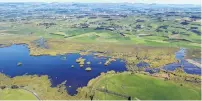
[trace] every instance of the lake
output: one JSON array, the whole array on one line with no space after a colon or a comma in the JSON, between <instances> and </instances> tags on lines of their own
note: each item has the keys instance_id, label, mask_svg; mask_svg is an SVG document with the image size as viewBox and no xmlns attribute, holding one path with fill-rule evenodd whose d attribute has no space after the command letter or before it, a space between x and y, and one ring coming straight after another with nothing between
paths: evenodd
<instances>
[{"instance_id":1,"label":"lake","mask_svg":"<svg viewBox=\"0 0 202 101\"><path fill-rule=\"evenodd\" d=\"M186 49L182 48L177 52L175 54L175 58L180 61L179 63L175 63L169 64L163 67L163 69L173 71L177 68L180 68L182 66L184 70L187 74L192 74L201 75L201 68L194 65L186 61L184 57L186 56Z\"/></svg>"},{"instance_id":2,"label":"lake","mask_svg":"<svg viewBox=\"0 0 202 101\"><path fill-rule=\"evenodd\" d=\"M66 80L67 81L66 85L68 93L71 95L73 95L77 93L76 88L86 86L89 81L93 78L99 76L101 72L106 72L112 70L116 71L117 72L122 72L127 70L125 66L125 63L120 60L119 60L112 62L108 66L104 66L104 64L107 59L106 57L102 57L100 58L96 57L92 54L83 56L82 57L86 59L85 63L86 62L90 61L92 63L89 65L85 65L81 68L77 62L76 64L76 59L77 59L82 56L78 54L72 54L53 56L46 55L42 56L30 56L29 51L29 50L26 45L13 45L8 47L0 48L0 72L5 74L8 76L12 77L25 75L35 75L33 74L42 75L48 75L51 80L52 86L56 86L60 84ZM91 67L92 71L88 72L84 69L87 67ZM22 62L22 66L17 66L18 62ZM70 67L74 64L74 68ZM103 62L100 65L99 62Z\"/></svg>"},{"instance_id":3,"label":"lake","mask_svg":"<svg viewBox=\"0 0 202 101\"><path fill-rule=\"evenodd\" d=\"M61 82L67 81L66 85L68 93L71 95L73 95L77 93L76 89L80 87L82 87L86 86L89 81L94 78L95 78L101 74L99 73L106 72L112 70L116 71L117 72L122 72L127 70L124 61L119 60L112 62L108 66L104 66L105 61L109 58L103 57L99 58L94 56L93 53L88 55L82 56L76 53L72 54L61 55L53 56L46 55L40 56L30 56L29 50L26 45L13 45L8 47L0 48L0 72L5 74L11 77L26 75L48 75L51 81L53 87L58 86L56 85L63 83ZM161 68L166 70L173 71L181 66L183 66L184 71L189 74L194 74L201 75L201 70L200 68L193 65L184 60L185 53L185 49L180 49L179 51L175 53L177 59L181 61L180 63L174 63L166 65ZM82 68L79 65L76 61L79 57L82 57L86 59L85 63L89 61L92 63L89 65L85 64ZM146 68L145 71L150 73L155 72L159 72L159 68L151 70L151 68ZM149 64L141 62L136 66L141 67L147 67L150 65ZM84 69L88 67L92 67L92 71L88 72ZM20 62L22 62L21 66L16 65ZM74 64L74 68L70 67ZM99 62L103 62L100 65Z\"/></svg>"},{"instance_id":4,"label":"lake","mask_svg":"<svg viewBox=\"0 0 202 101\"><path fill-rule=\"evenodd\" d=\"M190 74L201 75L201 68L194 65L186 61L184 57L185 57L186 53L186 49L182 48L180 50L175 53L175 57L177 61L178 60L181 62L168 64L162 67L161 68L162 69L170 71L173 71L177 69L175 68L181 68L181 66L182 66L185 73ZM158 73L160 70L160 68L147 68L145 67L149 67L149 64L145 62L141 62L137 64L137 67L141 68L145 68L146 73L147 72L152 73Z\"/></svg>"}]
</instances>

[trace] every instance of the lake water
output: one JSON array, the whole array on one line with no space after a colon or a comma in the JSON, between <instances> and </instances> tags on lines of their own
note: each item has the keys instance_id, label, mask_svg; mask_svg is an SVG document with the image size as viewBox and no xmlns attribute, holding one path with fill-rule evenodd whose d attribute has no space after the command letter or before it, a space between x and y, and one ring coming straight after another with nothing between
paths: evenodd
<instances>
[{"instance_id":1,"label":"lake water","mask_svg":"<svg viewBox=\"0 0 202 101\"><path fill-rule=\"evenodd\" d=\"M48 75L51 80L52 84L52 86L55 86L62 83L62 82L66 80L67 82L66 84L68 92L71 96L77 93L76 88L86 86L89 81L93 78L99 76L101 72L106 72L112 70L119 72L126 71L125 63L120 60L115 61L108 65L109 66L104 66L104 64L107 58L95 58L93 54L84 56L81 56L86 59L86 62L89 61L92 63L89 65L85 65L82 69L76 61L77 58L82 57L78 54L72 54L53 56L45 55L47 56L31 56L29 55L29 51L26 45L13 45L9 47L0 48L0 72L5 74L11 77L20 76L25 74L30 75L35 75L33 74L42 75ZM91 67L92 71L89 72L85 71L86 66L87 67ZM22 62L22 66L17 66L18 62ZM74 68L70 67L74 64ZM100 65L99 62L103 62ZM66 57L66 59L63 58Z\"/></svg>"},{"instance_id":2,"label":"lake water","mask_svg":"<svg viewBox=\"0 0 202 101\"><path fill-rule=\"evenodd\" d=\"M184 72L186 72L188 74L192 74L201 75L201 68L198 67L186 61L184 58L186 54L186 49L182 48L180 50L175 53L175 58L181 62L177 63L174 63L168 64L163 67L162 68L162 69L170 71L173 71L177 69L175 68L180 68L182 65ZM152 74L153 73L158 73L160 70L160 68L146 68L149 67L149 64L144 62L141 62L137 64L137 67L141 68L145 68L145 72L148 72Z\"/></svg>"},{"instance_id":3,"label":"lake water","mask_svg":"<svg viewBox=\"0 0 202 101\"><path fill-rule=\"evenodd\" d=\"M201 75L201 68L194 65L186 61L184 57L185 57L186 53L186 49L182 48L177 52L175 54L175 58L180 61L179 63L175 63L169 64L163 67L163 69L173 71L177 68L180 68L182 66L184 70L187 74L192 74Z\"/></svg>"},{"instance_id":4,"label":"lake water","mask_svg":"<svg viewBox=\"0 0 202 101\"><path fill-rule=\"evenodd\" d=\"M125 66L125 63L120 60L115 61L108 65L109 66L104 66L104 62L108 59L103 57L101 58L96 57L92 54L84 56L81 56L86 59L86 62L89 61L92 63L89 65L86 64L82 69L76 61L79 57L81 57L79 54L72 54L53 56L46 55L44 56L31 56L29 55L29 51L26 45L13 45L9 47L0 48L0 72L5 74L11 77L19 76L27 74L28 75L48 75L51 80L52 86L56 86L60 84L66 80L68 82L66 83L68 94L73 95L77 93L76 88L86 86L89 81L93 78L95 78L100 75L101 72L106 72L112 70L116 71L117 72L122 72L127 70ZM179 51L175 53L177 59L181 61L180 63L175 63L169 64L163 67L162 68L166 70L174 71L175 69L180 67L182 65L185 72L189 74L194 74L201 75L201 70L200 68L193 65L184 60L185 52L184 48ZM151 70L150 68L146 68L146 71L152 73L159 72L159 68ZM136 66L141 67L147 67L150 65L146 63L141 62ZM87 67L91 67L92 71L89 72L85 71L86 66ZM17 66L18 62L22 62L22 66ZM74 68L70 67L74 64ZM103 62L100 65L99 62ZM63 58L66 57L66 59Z\"/></svg>"}]
</instances>

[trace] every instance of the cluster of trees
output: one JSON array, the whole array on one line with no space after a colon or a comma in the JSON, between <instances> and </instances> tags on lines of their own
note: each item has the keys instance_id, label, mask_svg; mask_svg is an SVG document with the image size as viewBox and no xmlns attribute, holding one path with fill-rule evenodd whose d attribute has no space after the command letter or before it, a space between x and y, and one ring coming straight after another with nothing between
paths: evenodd
<instances>
[{"instance_id":1,"label":"cluster of trees","mask_svg":"<svg viewBox=\"0 0 202 101\"><path fill-rule=\"evenodd\" d=\"M57 24L52 22L48 23L49 22L45 23L40 23L36 25L39 26L45 26L46 28L46 29L54 25L55 25Z\"/></svg>"}]
</instances>

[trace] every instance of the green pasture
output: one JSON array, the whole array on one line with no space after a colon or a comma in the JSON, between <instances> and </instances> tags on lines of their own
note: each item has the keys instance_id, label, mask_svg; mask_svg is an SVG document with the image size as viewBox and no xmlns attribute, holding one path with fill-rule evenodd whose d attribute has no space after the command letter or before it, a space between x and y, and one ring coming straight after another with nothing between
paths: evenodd
<instances>
[{"instance_id":1,"label":"green pasture","mask_svg":"<svg viewBox=\"0 0 202 101\"><path fill-rule=\"evenodd\" d=\"M109 91L124 95L131 96L133 100L137 99L144 100L200 100L201 94L200 87L193 86L185 83L184 82L181 86L179 83L175 83L171 81L166 81L162 79L156 78L149 76L141 74L137 74L133 75L126 73L123 73L119 74L114 74L116 75L111 74L104 76L97 82L94 85L94 87L101 89L106 89ZM115 94L106 93L96 90L94 99L105 100L118 100L123 99L127 100L127 99L120 96L114 95Z\"/></svg>"}]
</instances>

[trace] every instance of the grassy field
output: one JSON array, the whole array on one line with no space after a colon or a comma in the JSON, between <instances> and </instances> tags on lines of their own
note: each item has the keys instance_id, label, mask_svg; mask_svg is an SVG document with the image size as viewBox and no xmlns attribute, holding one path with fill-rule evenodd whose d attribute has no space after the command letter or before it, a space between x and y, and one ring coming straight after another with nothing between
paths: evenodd
<instances>
[{"instance_id":1,"label":"grassy field","mask_svg":"<svg viewBox=\"0 0 202 101\"><path fill-rule=\"evenodd\" d=\"M37 100L37 98L31 93L25 90L21 89L10 89L6 88L8 89L0 90L0 100Z\"/></svg>"},{"instance_id":2,"label":"grassy field","mask_svg":"<svg viewBox=\"0 0 202 101\"><path fill-rule=\"evenodd\" d=\"M182 87L181 85L180 87L180 83L176 83L172 81L166 81L162 79L157 78L141 74L138 74L132 75L128 73L123 73L119 74L107 74L106 76L102 76L97 80L92 81L90 85L93 85L94 89L106 89L109 91L125 95L130 96L134 99L147 100L199 100L201 96L200 86L194 86L189 84L183 83ZM127 100L127 98L122 98L124 97L113 95L115 94L106 93L96 90L95 92L94 99L105 100L118 100L123 99Z\"/></svg>"},{"instance_id":3,"label":"grassy field","mask_svg":"<svg viewBox=\"0 0 202 101\"><path fill-rule=\"evenodd\" d=\"M137 17L129 16L129 17L122 19L119 21L114 20L109 23L106 19L102 19L98 18L93 20L92 19L90 20L86 18L80 19L72 19L71 21L67 20L63 21L53 20L39 20L33 19L29 21L15 22L1 22L0 25L0 34L2 33L6 34L23 35L28 35L41 36L45 38L49 38L65 40L71 40L81 42L103 42L123 44L135 44L149 46L172 47L176 47L195 48L200 49L200 41L201 43L200 35L198 35L190 31L183 29L177 28L182 26L178 22L174 22L174 18L171 22L167 21L163 22L159 22L155 20L147 20L151 18L144 17L146 16L141 17ZM98 27L97 24L92 24L91 23L89 28L82 28L76 27L72 28L73 25L82 23L86 21L89 23L94 21L95 20L99 22L105 23L107 23L102 26L125 26L126 28L114 30L115 31L103 30L95 30L96 27ZM38 25L43 22L51 22L57 24L46 28L46 26ZM200 27L195 25L189 25L185 26L188 30L192 27L196 27L200 30ZM145 22L141 22L135 23L137 19L141 19L146 21ZM138 25L145 26L140 29L136 29L137 24ZM172 34L175 30L179 31L179 33L175 35L176 34ZM165 26L169 26L167 29L159 28L160 27ZM150 36L142 36L138 37L142 34L147 34ZM185 41L181 40L177 40L178 39L176 38L181 38L187 40ZM155 31L158 29L162 31L159 32ZM175 40L170 40L170 38L172 38L177 39ZM120 35L120 33L124 33L124 36ZM151 26L151 28L149 27L147 26Z\"/></svg>"},{"instance_id":4,"label":"grassy field","mask_svg":"<svg viewBox=\"0 0 202 101\"><path fill-rule=\"evenodd\" d=\"M166 81L163 79L137 73L135 74L130 74L129 72L119 73L117 74L113 72L110 72L106 74L102 74L98 77L89 81L88 86L78 89L78 94L74 96L69 96L65 89L64 82L56 87L51 87L50 81L47 76L35 76L37 75L31 76L26 75L24 76L19 76L12 78L10 78L0 73L0 79L1 81L0 86L6 86L8 87L14 85L18 86L22 86L26 89L32 91L38 95L39 99L44 100L78 100L80 99L85 100L90 100L90 95L94 93L93 100L128 100L120 96L115 95L111 93L106 93L96 90L99 89L107 89L108 91L132 97L132 99L149 100L199 100L201 95L200 88L200 84L185 83L175 82L170 80ZM33 94L22 89L17 89L5 88L4 90L0 89L0 100L37 100Z\"/></svg>"},{"instance_id":5,"label":"grassy field","mask_svg":"<svg viewBox=\"0 0 202 101\"><path fill-rule=\"evenodd\" d=\"M125 4L120 6L110 7L104 10L105 6L101 6L102 10L96 8L91 11L88 7L83 5L81 11L73 4L76 7L69 9L70 6L62 5L52 6L59 3L51 3L51 6L45 5L37 5L37 8L27 5L23 3L23 6L18 6L14 4L1 6L2 12L0 18L0 47L9 46L13 44L26 44L30 51L30 55L38 56L39 55L48 55L55 56L59 54L78 53L82 54L81 52L88 54L96 51L98 55L110 57L113 59L120 59L125 61L128 70L134 72L137 68L137 63L144 62L148 63L150 68L158 68L177 61L174 53L182 47L188 50L185 58L200 58L201 50L201 19L196 17L200 16L197 10L197 15L194 9L183 8L183 10L174 8L164 10L164 6L161 10L161 7L157 8L148 6L151 10L147 8L142 8L138 6L141 10L136 9L134 10L132 6L129 7ZM199 100L201 94L200 87L182 82L182 84L169 80L169 81L140 74L133 75L126 73L121 73L119 74L109 74L95 78L99 80L92 80L88 84L92 84L95 91L94 99L112 99L114 100L127 99L120 96L110 94L106 94L101 91L95 90L96 88L103 89L108 89L109 91L130 96L134 99L147 100L186 100ZM23 86L36 92L42 100L66 100L89 99L88 89L87 87L81 88L77 95L73 96L68 95L63 84L57 86L59 87L51 87L51 83L47 76L19 76L12 78L7 77L0 73L0 86L13 86L11 85ZM9 89L0 90L0 99L24 99L34 99L32 95L22 90L13 89ZM97 17L92 19L92 15ZM44 6L49 7L45 10ZM197 19L193 19L194 15ZM62 8L65 12L62 13ZM66 7L70 10L65 9ZM193 12L188 12L193 10Z\"/></svg>"}]
</instances>

